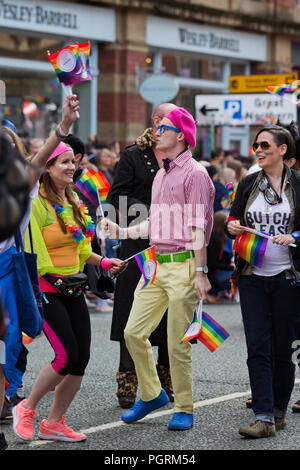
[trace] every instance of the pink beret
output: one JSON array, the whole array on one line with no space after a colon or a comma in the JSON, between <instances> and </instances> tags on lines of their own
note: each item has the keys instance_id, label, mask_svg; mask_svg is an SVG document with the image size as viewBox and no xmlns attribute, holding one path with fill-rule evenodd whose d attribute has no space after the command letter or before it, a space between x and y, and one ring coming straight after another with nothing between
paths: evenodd
<instances>
[{"instance_id":1,"label":"pink beret","mask_svg":"<svg viewBox=\"0 0 300 470\"><path fill-rule=\"evenodd\" d=\"M181 107L178 107L165 115L165 118L169 119L174 125L176 127L182 131L189 146L194 148L196 144L196 122L193 117L188 111Z\"/></svg>"},{"instance_id":2,"label":"pink beret","mask_svg":"<svg viewBox=\"0 0 300 470\"><path fill-rule=\"evenodd\" d=\"M47 163L56 157L60 155L65 152L70 151L72 151L72 148L68 145L63 142L60 142L59 144L53 152L49 157L47 160Z\"/></svg>"}]
</instances>

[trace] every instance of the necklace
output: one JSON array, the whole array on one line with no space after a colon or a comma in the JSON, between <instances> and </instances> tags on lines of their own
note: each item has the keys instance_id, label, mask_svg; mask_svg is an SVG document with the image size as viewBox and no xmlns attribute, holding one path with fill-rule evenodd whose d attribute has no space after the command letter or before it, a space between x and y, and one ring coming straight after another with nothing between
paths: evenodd
<instances>
[{"instance_id":1,"label":"necklace","mask_svg":"<svg viewBox=\"0 0 300 470\"><path fill-rule=\"evenodd\" d=\"M67 213L67 212L63 205L56 203L50 203L56 212L56 213L63 221L67 229L72 236L75 242L79 243L84 240L89 238L91 241L94 237L95 231L95 227L90 216L88 214L88 210L87 208L80 199L77 203L80 212L84 220L86 230L84 234L83 231L71 218Z\"/></svg>"}]
</instances>

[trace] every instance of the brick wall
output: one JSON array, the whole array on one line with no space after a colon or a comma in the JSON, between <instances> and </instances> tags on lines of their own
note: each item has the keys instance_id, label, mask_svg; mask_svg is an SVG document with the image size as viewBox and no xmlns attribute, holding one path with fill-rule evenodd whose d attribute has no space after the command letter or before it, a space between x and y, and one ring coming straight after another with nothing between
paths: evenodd
<instances>
[{"instance_id":1,"label":"brick wall","mask_svg":"<svg viewBox=\"0 0 300 470\"><path fill-rule=\"evenodd\" d=\"M136 132L141 133L147 126L147 115L148 105L140 96L136 90L135 83L136 67L139 66L145 67L147 54L148 53L134 50L114 48L114 45L107 48L100 49L99 65L100 71L100 83L98 107L99 111L99 136L101 140L110 140L116 137L122 144L122 146L129 144L137 137Z\"/></svg>"}]
</instances>

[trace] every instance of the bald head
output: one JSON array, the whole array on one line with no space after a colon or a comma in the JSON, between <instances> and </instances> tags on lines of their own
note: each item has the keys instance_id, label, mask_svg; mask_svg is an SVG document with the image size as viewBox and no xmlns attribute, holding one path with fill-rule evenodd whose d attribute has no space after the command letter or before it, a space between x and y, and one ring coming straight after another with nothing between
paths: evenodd
<instances>
[{"instance_id":1,"label":"bald head","mask_svg":"<svg viewBox=\"0 0 300 470\"><path fill-rule=\"evenodd\" d=\"M154 130L159 125L164 116L178 107L175 104L171 103L162 103L157 106L154 109L151 116Z\"/></svg>"},{"instance_id":2,"label":"bald head","mask_svg":"<svg viewBox=\"0 0 300 470\"><path fill-rule=\"evenodd\" d=\"M157 116L161 118L165 116L165 115L173 110L178 107L175 104L171 103L162 103L157 106L154 109L152 113L152 119Z\"/></svg>"}]
</instances>

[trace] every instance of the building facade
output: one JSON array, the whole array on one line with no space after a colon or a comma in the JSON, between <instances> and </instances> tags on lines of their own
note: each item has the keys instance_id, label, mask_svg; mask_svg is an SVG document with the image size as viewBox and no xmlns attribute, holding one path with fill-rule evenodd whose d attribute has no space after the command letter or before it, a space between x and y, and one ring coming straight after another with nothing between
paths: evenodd
<instances>
[{"instance_id":1,"label":"building facade","mask_svg":"<svg viewBox=\"0 0 300 470\"><path fill-rule=\"evenodd\" d=\"M133 141L149 125L152 107L156 104L155 82L158 90L163 87L157 76L168 74L169 82L170 101L186 108L198 116L200 152L207 156L214 147L221 146L226 149L234 148L245 155L258 122L239 123L238 119L233 123L206 122L205 115L209 114L210 102L205 103L206 96L230 94L230 77L270 74L286 74L295 79L300 68L300 2L296 0L163 0L110 0L68 1L4 0L0 5L0 78L6 83L6 104L2 106L2 114L10 114L12 120L38 135L48 132L60 109L62 93L47 58L47 49L54 51L73 41L90 40L92 46L91 69L94 80L80 84L74 88L81 100L81 117L77 124L76 131L84 141L93 133L102 141L120 140L121 148ZM152 74L156 75L151 91L149 86L146 94L141 93L143 86ZM202 113L196 107L198 94L200 98ZM174 97L171 89L175 78ZM30 110L24 118L23 109ZM284 108L281 113L290 116Z\"/></svg>"}]
</instances>

